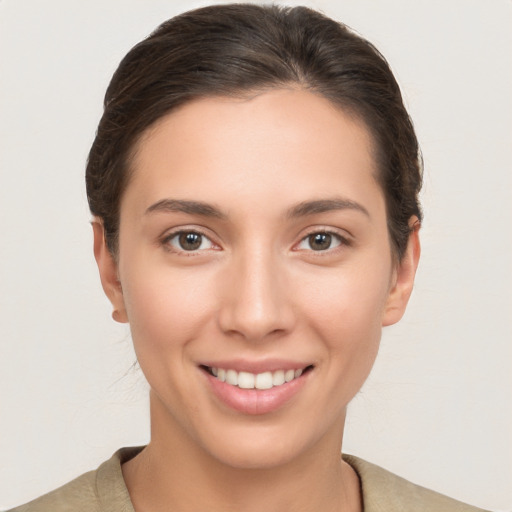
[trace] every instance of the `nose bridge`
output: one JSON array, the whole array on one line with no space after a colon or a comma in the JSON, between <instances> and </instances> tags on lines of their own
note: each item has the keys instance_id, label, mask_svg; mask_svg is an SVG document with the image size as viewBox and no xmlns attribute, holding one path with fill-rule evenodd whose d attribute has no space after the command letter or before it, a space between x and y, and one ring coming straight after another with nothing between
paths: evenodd
<instances>
[{"instance_id":1,"label":"nose bridge","mask_svg":"<svg viewBox=\"0 0 512 512\"><path fill-rule=\"evenodd\" d=\"M229 279L227 285L230 289L220 311L221 327L226 332L237 332L245 338L254 341L264 339L266 335L289 331L293 322L293 317L286 288L285 277L282 271L279 257L268 247L250 245L234 256L229 269Z\"/></svg>"}]
</instances>

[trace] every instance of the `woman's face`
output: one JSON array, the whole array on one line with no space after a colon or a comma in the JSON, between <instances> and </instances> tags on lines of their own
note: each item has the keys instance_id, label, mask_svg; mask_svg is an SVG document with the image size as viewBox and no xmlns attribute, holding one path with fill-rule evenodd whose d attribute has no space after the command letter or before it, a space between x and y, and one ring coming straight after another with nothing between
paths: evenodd
<instances>
[{"instance_id":1,"label":"woman's face","mask_svg":"<svg viewBox=\"0 0 512 512\"><path fill-rule=\"evenodd\" d=\"M96 251L104 285L121 320L129 321L137 357L152 390L152 443L174 436L206 455L236 467L267 467L281 464L319 448L340 443L346 406L365 381L377 353L382 325L393 323L403 314L416 265L406 253L404 268L393 263L386 222L385 199L377 181L370 137L364 126L317 95L299 90L274 90L249 99L207 98L190 103L163 119L141 139L133 163L134 174L121 201L119 251L117 268L97 235ZM112 276L118 274L120 287Z\"/></svg>"}]
</instances>

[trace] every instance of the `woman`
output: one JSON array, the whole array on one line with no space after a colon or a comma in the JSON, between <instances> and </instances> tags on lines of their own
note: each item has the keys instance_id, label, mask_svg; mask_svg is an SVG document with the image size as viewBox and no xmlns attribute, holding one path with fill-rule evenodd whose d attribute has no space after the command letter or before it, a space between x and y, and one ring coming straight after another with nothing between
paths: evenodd
<instances>
[{"instance_id":1,"label":"woman","mask_svg":"<svg viewBox=\"0 0 512 512\"><path fill-rule=\"evenodd\" d=\"M235 5L200 9L169 20L125 57L107 89L104 114L89 156L86 180L94 234L94 251L104 291L111 302L115 321L129 323L137 357L151 389L151 440L147 447L121 450L98 469L17 510L255 510L264 507L271 510L478 510L407 482L358 458L340 455L347 405L363 384L376 356L382 327L396 323L405 312L419 258L421 164L416 137L396 83L384 59L370 44L327 18L308 9Z\"/></svg>"}]
</instances>

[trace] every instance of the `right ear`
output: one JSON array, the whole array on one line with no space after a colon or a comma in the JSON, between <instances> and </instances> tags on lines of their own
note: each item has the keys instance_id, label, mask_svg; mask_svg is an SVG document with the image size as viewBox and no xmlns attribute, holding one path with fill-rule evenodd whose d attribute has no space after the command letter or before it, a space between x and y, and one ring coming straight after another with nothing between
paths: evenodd
<instances>
[{"instance_id":1,"label":"right ear","mask_svg":"<svg viewBox=\"0 0 512 512\"><path fill-rule=\"evenodd\" d=\"M112 315L113 319L121 323L127 323L128 320L124 303L123 291L119 280L117 264L106 243L105 234L103 224L100 219L94 218L92 222L94 241L94 254L98 267L103 290L113 306L113 311Z\"/></svg>"}]
</instances>

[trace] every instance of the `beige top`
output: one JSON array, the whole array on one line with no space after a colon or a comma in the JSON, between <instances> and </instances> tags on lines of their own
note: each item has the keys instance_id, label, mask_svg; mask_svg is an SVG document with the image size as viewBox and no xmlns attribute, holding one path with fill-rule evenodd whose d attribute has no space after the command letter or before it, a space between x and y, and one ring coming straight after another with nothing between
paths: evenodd
<instances>
[{"instance_id":1,"label":"beige top","mask_svg":"<svg viewBox=\"0 0 512 512\"><path fill-rule=\"evenodd\" d=\"M142 447L120 449L107 461L100 465L97 470L86 473L65 485L37 499L7 512L135 512L122 476L121 464L132 458L141 451ZM416 485L382 468L351 455L343 455L344 460L354 468L360 478L362 490L364 512L485 512L480 509L459 502L435 492Z\"/></svg>"}]
</instances>

